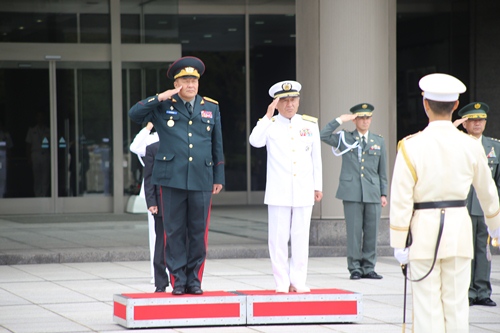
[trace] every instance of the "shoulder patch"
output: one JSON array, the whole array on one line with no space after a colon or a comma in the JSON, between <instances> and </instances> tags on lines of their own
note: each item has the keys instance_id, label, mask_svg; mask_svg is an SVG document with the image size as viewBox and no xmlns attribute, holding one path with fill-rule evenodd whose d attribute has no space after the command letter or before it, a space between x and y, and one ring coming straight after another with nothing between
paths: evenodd
<instances>
[{"instance_id":1,"label":"shoulder patch","mask_svg":"<svg viewBox=\"0 0 500 333\"><path fill-rule=\"evenodd\" d=\"M407 136L400 140L397 145L397 148L399 151L400 147L400 146L403 142L404 141L412 138L416 136L422 132L420 131L415 133L414 133Z\"/></svg>"},{"instance_id":2,"label":"shoulder patch","mask_svg":"<svg viewBox=\"0 0 500 333\"><path fill-rule=\"evenodd\" d=\"M203 99L209 102L211 102L218 105L219 104L218 101L215 100L205 96L204 95Z\"/></svg>"},{"instance_id":3,"label":"shoulder patch","mask_svg":"<svg viewBox=\"0 0 500 333\"><path fill-rule=\"evenodd\" d=\"M318 121L318 118L307 115L303 114L305 115L302 115L302 119L308 121L315 123L319 122Z\"/></svg>"},{"instance_id":4,"label":"shoulder patch","mask_svg":"<svg viewBox=\"0 0 500 333\"><path fill-rule=\"evenodd\" d=\"M410 139L421 133L421 131L414 133L409 135L402 139L405 140Z\"/></svg>"}]
</instances>

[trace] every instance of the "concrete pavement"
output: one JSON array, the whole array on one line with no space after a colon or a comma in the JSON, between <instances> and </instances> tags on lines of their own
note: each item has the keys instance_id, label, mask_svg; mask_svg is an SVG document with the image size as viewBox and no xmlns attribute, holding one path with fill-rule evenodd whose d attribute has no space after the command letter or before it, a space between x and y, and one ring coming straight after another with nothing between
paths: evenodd
<instances>
[{"instance_id":1,"label":"concrete pavement","mask_svg":"<svg viewBox=\"0 0 500 333\"><path fill-rule=\"evenodd\" d=\"M0 333L77 332L122 332L128 330L113 322L113 294L151 292L155 289L150 282L149 254L146 216L142 214L67 214L51 215L0 216ZM345 256L309 258L308 285L312 288L337 288L363 293L363 321L356 324L286 325L211 327L132 330L136 333L179 332L237 333L316 332L402 332L403 279L399 266L392 256L379 257L376 271L385 277L381 280L349 280ZM275 289L267 252L267 214L264 206L213 208L209 240L209 254L202 286L204 290L250 290ZM500 332L500 306L492 307L472 306L470 310L470 333ZM491 277L493 292L492 299L500 304L500 256L494 254ZM411 332L411 296L408 296L406 332Z\"/></svg>"}]
</instances>

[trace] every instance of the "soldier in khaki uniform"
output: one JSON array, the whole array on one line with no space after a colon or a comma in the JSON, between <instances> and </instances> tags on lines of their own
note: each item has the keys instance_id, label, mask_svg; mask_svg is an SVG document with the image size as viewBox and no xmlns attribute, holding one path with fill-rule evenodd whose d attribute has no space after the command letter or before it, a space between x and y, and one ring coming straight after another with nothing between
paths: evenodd
<instances>
[{"instance_id":1,"label":"soldier in khaki uniform","mask_svg":"<svg viewBox=\"0 0 500 333\"><path fill-rule=\"evenodd\" d=\"M387 169L385 141L382 137L369 131L374 107L367 103L361 103L350 108L351 114L344 114L328 123L321 131L321 140L334 147L334 154L342 157L342 163L339 186L335 197L343 201L347 235L347 260L350 279L357 280L362 278L375 279L382 279L382 276L374 272L377 256L377 239L381 210L387 203ZM340 125L352 120L356 126L356 130L334 132Z\"/></svg>"},{"instance_id":2,"label":"soldier in khaki uniform","mask_svg":"<svg viewBox=\"0 0 500 333\"><path fill-rule=\"evenodd\" d=\"M471 281L469 289L469 305L473 305L496 306L496 303L491 299L492 289L490 281L491 265L491 257L489 240L487 228L484 219L484 214L479 203L475 190L472 186L467 199L467 205L472 222L473 234L474 255L471 267ZM458 111L458 115L462 118L454 122L455 126L462 125L466 130L468 134L477 138L483 146L494 181L500 194L500 172L499 163L500 143L497 139L484 136L483 133L485 129L489 107L487 104L480 102L474 102L467 105Z\"/></svg>"},{"instance_id":3,"label":"soldier in khaki uniform","mask_svg":"<svg viewBox=\"0 0 500 333\"><path fill-rule=\"evenodd\" d=\"M458 95L466 90L465 85L454 77L444 74L430 74L420 80L419 85L423 92L423 105L430 123L423 131L404 139L399 143L392 181L390 209L390 242L395 251L395 256L401 264L409 264L410 279L415 280L420 279L430 272L428 276L419 282L412 282L413 300L413 331L417 333L440 332L469 332L468 291L470 280L471 259L473 255L472 225L465 203L471 184L474 186L492 236L497 237L500 233L500 208L497 188L491 176L483 148L478 140L458 130L451 122L452 112L458 108ZM412 235L412 244L408 248L406 243L409 230Z\"/></svg>"},{"instance_id":4,"label":"soldier in khaki uniform","mask_svg":"<svg viewBox=\"0 0 500 333\"><path fill-rule=\"evenodd\" d=\"M306 282L308 262L309 234L312 209L315 201L320 201L322 197L322 168L319 130L316 118L310 116L297 114L299 106L301 85L295 81L288 80L276 83L270 88L269 93L274 100L269 106L264 117L260 119L250 135L249 141L252 146L258 148L266 146L267 152L267 173L265 197L264 201L268 206L268 219L269 249L276 286L276 292L282 293L295 292L309 292ZM289 239L291 244L291 257L288 263L288 245ZM276 109L280 112L277 116L273 116Z\"/></svg>"}]
</instances>

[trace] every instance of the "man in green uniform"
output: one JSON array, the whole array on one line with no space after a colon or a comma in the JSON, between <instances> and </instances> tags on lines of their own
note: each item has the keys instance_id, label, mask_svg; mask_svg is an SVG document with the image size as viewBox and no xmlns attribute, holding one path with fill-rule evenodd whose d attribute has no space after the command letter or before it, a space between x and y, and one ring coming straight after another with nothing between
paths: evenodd
<instances>
[{"instance_id":1,"label":"man in green uniform","mask_svg":"<svg viewBox=\"0 0 500 333\"><path fill-rule=\"evenodd\" d=\"M203 294L201 285L208 242L208 232L212 194L218 194L222 189L224 182L224 163L220 113L218 103L212 99L198 95L199 80L205 69L203 62L196 57L184 57L174 62L167 71L167 77L174 80L174 88L144 99L132 107L129 112L130 118L138 123L152 122L159 136L160 146L155 157L153 173L151 183L161 186L161 192L164 228L166 235L166 264L169 271L174 295L193 294L198 295Z\"/></svg>"},{"instance_id":2,"label":"man in green uniform","mask_svg":"<svg viewBox=\"0 0 500 333\"><path fill-rule=\"evenodd\" d=\"M469 289L469 305L473 305L496 306L496 303L491 299L492 289L490 281L491 265L491 259L488 230L484 220L484 214L479 203L475 190L472 186L467 199L467 205L472 223L474 256L471 265L471 281ZM493 178L500 195L500 169L498 168L499 160L497 153L500 153L500 143L497 139L484 136L483 133L485 129L489 107L487 104L480 102L473 102L460 109L458 114L461 118L454 122L457 127L460 123L466 129L467 133L479 139L483 146L485 151Z\"/></svg>"},{"instance_id":3,"label":"man in green uniform","mask_svg":"<svg viewBox=\"0 0 500 333\"><path fill-rule=\"evenodd\" d=\"M379 135L369 132L374 107L367 103L361 103L350 108L351 114L344 114L328 123L321 131L320 135L322 141L334 147L333 151L335 155L342 156L342 164L338 189L336 194L336 198L343 200L347 237L347 261L351 279L356 280L361 278L382 279L382 276L374 272L377 256L377 239L381 208L387 205L387 170L385 140ZM333 132L341 125L348 121L353 121L357 130Z\"/></svg>"}]
</instances>

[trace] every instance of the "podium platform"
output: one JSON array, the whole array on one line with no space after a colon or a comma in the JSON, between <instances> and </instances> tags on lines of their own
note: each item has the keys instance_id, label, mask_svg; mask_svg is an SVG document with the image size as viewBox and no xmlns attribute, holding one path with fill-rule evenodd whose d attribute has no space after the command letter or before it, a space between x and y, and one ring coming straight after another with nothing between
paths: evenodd
<instances>
[{"instance_id":1,"label":"podium platform","mask_svg":"<svg viewBox=\"0 0 500 333\"><path fill-rule=\"evenodd\" d=\"M273 324L320 323L360 322L363 317L362 294L338 289L317 289L307 293L293 293L281 294L271 290L217 291L205 291L203 295L190 295L174 296L169 293L142 293L113 295L114 307L113 320L120 325L129 328L175 327Z\"/></svg>"}]
</instances>

